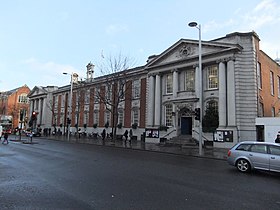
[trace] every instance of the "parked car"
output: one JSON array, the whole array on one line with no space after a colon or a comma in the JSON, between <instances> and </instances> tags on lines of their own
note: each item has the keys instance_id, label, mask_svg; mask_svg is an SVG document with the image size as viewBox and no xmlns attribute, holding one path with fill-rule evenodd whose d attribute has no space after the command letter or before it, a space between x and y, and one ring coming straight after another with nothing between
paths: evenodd
<instances>
[{"instance_id":1,"label":"parked car","mask_svg":"<svg viewBox=\"0 0 280 210\"><path fill-rule=\"evenodd\" d=\"M236 167L239 171L244 172L249 172L250 170L257 169L266 170L276 172L280 172L280 144L267 142L246 141L238 143L229 150L227 160L229 164Z\"/></svg>"}]
</instances>

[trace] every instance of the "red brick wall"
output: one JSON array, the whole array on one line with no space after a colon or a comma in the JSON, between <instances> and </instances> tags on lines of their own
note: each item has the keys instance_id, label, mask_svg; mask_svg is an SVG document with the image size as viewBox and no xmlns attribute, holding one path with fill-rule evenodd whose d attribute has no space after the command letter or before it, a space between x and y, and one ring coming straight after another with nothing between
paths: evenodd
<instances>
[{"instance_id":1,"label":"red brick wall","mask_svg":"<svg viewBox=\"0 0 280 210\"><path fill-rule=\"evenodd\" d=\"M22 109L27 110L26 116L28 117L30 112L29 109L29 103L18 103L18 97L23 94L28 94L30 93L30 89L26 86L22 86L14 93L9 96L7 101L6 108L6 115L12 115L13 117L13 128L18 127L20 121L19 116L20 118L20 110Z\"/></svg>"},{"instance_id":2,"label":"red brick wall","mask_svg":"<svg viewBox=\"0 0 280 210\"><path fill-rule=\"evenodd\" d=\"M103 127L105 125L104 118L105 110L105 106L103 102L101 101L100 101L99 116L99 121L98 125L99 127ZM105 96L105 88L103 85L100 90L101 99L102 98Z\"/></svg>"},{"instance_id":3,"label":"red brick wall","mask_svg":"<svg viewBox=\"0 0 280 210\"><path fill-rule=\"evenodd\" d=\"M126 83L125 100L124 118L124 127L131 127L131 114L132 102L131 98L132 100L132 81L127 81Z\"/></svg>"},{"instance_id":4,"label":"red brick wall","mask_svg":"<svg viewBox=\"0 0 280 210\"><path fill-rule=\"evenodd\" d=\"M94 121L94 116L93 118L94 114L94 90L96 89L92 88L90 90L90 98L89 113L89 125L87 126L92 127L95 122Z\"/></svg>"},{"instance_id":5,"label":"red brick wall","mask_svg":"<svg viewBox=\"0 0 280 210\"><path fill-rule=\"evenodd\" d=\"M278 78L280 75L280 67L264 53L260 50L258 54L258 59L261 65L261 69L262 87L260 91L259 92L259 96L260 100L263 104L264 108L264 117L271 117L272 115L272 107L275 107L275 112L276 116L280 109L280 103L278 89ZM274 76L274 95L271 95L270 78L270 71L272 71Z\"/></svg>"}]
</instances>

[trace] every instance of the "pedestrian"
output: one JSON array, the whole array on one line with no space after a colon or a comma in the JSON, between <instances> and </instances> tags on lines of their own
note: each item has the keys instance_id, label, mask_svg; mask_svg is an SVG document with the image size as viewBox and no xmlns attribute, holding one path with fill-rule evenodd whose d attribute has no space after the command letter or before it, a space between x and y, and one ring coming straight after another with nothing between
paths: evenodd
<instances>
[{"instance_id":1,"label":"pedestrian","mask_svg":"<svg viewBox=\"0 0 280 210\"><path fill-rule=\"evenodd\" d=\"M125 138L125 143L127 141L128 137L128 131L127 129L123 135Z\"/></svg>"},{"instance_id":2,"label":"pedestrian","mask_svg":"<svg viewBox=\"0 0 280 210\"><path fill-rule=\"evenodd\" d=\"M277 136L275 140L275 143L280 143L280 134L277 134Z\"/></svg>"},{"instance_id":3,"label":"pedestrian","mask_svg":"<svg viewBox=\"0 0 280 210\"><path fill-rule=\"evenodd\" d=\"M6 131L4 134L4 139L2 143L3 145L6 141L6 144L10 143L8 141L8 133Z\"/></svg>"},{"instance_id":4,"label":"pedestrian","mask_svg":"<svg viewBox=\"0 0 280 210\"><path fill-rule=\"evenodd\" d=\"M102 137L103 142L104 141L106 136L106 130L104 128L101 135Z\"/></svg>"},{"instance_id":5,"label":"pedestrian","mask_svg":"<svg viewBox=\"0 0 280 210\"><path fill-rule=\"evenodd\" d=\"M130 141L129 139L130 143L132 141L133 133L132 129L131 128L129 133Z\"/></svg>"}]
</instances>

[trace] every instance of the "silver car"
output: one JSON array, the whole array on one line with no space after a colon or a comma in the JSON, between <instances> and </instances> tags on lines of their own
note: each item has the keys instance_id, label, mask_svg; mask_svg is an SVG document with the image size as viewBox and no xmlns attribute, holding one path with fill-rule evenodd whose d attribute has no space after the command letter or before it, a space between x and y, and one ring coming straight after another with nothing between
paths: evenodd
<instances>
[{"instance_id":1,"label":"silver car","mask_svg":"<svg viewBox=\"0 0 280 210\"><path fill-rule=\"evenodd\" d=\"M258 169L272 171L276 172L280 172L280 144L274 143L264 142L260 142L246 141L238 143L229 150L227 160L230 165L237 167L238 170L242 172L248 172L253 169Z\"/></svg>"}]
</instances>

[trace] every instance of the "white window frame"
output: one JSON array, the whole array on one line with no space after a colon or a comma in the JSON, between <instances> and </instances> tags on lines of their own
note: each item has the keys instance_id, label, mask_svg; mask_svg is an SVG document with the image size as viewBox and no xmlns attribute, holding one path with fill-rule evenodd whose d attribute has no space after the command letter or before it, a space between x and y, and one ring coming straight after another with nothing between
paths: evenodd
<instances>
[{"instance_id":1,"label":"white window frame","mask_svg":"<svg viewBox=\"0 0 280 210\"><path fill-rule=\"evenodd\" d=\"M139 98L140 96L140 83L139 79L135 80L134 80L132 85L133 93L133 98Z\"/></svg>"},{"instance_id":2,"label":"white window frame","mask_svg":"<svg viewBox=\"0 0 280 210\"><path fill-rule=\"evenodd\" d=\"M167 74L166 77L166 94L172 94L173 92L173 75L171 74Z\"/></svg>"},{"instance_id":3,"label":"white window frame","mask_svg":"<svg viewBox=\"0 0 280 210\"><path fill-rule=\"evenodd\" d=\"M193 70L187 70L185 73L185 90L188 91L194 91L195 87L195 71Z\"/></svg>"},{"instance_id":4,"label":"white window frame","mask_svg":"<svg viewBox=\"0 0 280 210\"><path fill-rule=\"evenodd\" d=\"M208 89L218 89L219 84L218 77L218 67L217 65L213 65L208 67L207 68L207 81Z\"/></svg>"},{"instance_id":5,"label":"white window frame","mask_svg":"<svg viewBox=\"0 0 280 210\"><path fill-rule=\"evenodd\" d=\"M171 127L173 123L172 116L173 108L172 104L166 104L165 107L165 126L167 126Z\"/></svg>"}]
</instances>

